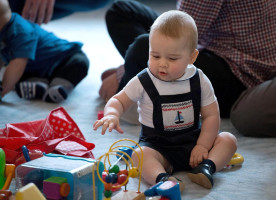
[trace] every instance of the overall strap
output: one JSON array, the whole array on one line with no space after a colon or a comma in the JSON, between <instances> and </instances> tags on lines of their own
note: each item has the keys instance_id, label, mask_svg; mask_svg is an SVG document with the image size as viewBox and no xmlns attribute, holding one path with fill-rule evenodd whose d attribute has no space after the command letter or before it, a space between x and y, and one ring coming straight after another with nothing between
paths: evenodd
<instances>
[{"instance_id":1,"label":"overall strap","mask_svg":"<svg viewBox=\"0 0 276 200\"><path fill-rule=\"evenodd\" d=\"M143 87L147 93L153 104L153 123L155 127L156 128L160 130L164 130L162 113L160 111L162 110L159 96L160 96L147 71L147 69L145 69L139 73L138 76L139 79Z\"/></svg>"},{"instance_id":2,"label":"overall strap","mask_svg":"<svg viewBox=\"0 0 276 200\"><path fill-rule=\"evenodd\" d=\"M153 103L159 95L159 94L150 77L148 73L147 74L147 69L142 70L139 74L138 72L138 77L143 87L147 93Z\"/></svg>"},{"instance_id":3,"label":"overall strap","mask_svg":"<svg viewBox=\"0 0 276 200\"><path fill-rule=\"evenodd\" d=\"M196 70L196 72L194 76L190 79L190 85L192 96L194 97L193 100L194 108L195 126L199 126L199 124L200 120L199 120L201 104L201 90L199 74L198 70Z\"/></svg>"}]
</instances>

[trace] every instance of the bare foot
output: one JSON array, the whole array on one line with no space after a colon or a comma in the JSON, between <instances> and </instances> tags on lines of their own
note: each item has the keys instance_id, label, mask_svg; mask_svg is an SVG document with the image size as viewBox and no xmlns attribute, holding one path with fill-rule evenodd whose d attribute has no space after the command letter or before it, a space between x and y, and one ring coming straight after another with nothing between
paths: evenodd
<instances>
[{"instance_id":1,"label":"bare foot","mask_svg":"<svg viewBox=\"0 0 276 200\"><path fill-rule=\"evenodd\" d=\"M100 96L103 100L107 102L112 96L116 93L119 86L116 73L114 73L110 75L102 81L102 84L99 91Z\"/></svg>"}]
</instances>

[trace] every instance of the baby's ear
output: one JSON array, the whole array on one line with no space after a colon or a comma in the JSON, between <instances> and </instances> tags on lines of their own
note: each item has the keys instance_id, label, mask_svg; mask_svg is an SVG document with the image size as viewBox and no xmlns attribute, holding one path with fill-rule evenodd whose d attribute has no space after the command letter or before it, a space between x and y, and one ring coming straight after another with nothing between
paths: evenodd
<instances>
[{"instance_id":1,"label":"baby's ear","mask_svg":"<svg viewBox=\"0 0 276 200\"><path fill-rule=\"evenodd\" d=\"M196 60L199 53L199 52L196 48L191 55L191 59L189 64L193 64Z\"/></svg>"}]
</instances>

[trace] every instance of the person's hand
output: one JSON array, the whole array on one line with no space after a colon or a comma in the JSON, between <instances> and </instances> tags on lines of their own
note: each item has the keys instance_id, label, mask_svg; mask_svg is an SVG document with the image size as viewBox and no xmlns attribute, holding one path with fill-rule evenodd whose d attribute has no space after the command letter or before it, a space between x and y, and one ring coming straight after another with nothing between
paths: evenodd
<instances>
[{"instance_id":1,"label":"person's hand","mask_svg":"<svg viewBox=\"0 0 276 200\"><path fill-rule=\"evenodd\" d=\"M107 102L112 96L116 94L119 84L118 82L116 73L114 73L112 74L103 80L101 87L99 91L99 94L102 99Z\"/></svg>"},{"instance_id":2,"label":"person's hand","mask_svg":"<svg viewBox=\"0 0 276 200\"><path fill-rule=\"evenodd\" d=\"M192 168L194 168L198 166L203 160L203 159L207 159L208 157L208 149L204 147L201 145L196 145L193 149L191 153L190 159L190 163L189 163Z\"/></svg>"},{"instance_id":3,"label":"person's hand","mask_svg":"<svg viewBox=\"0 0 276 200\"><path fill-rule=\"evenodd\" d=\"M120 126L119 119L117 116L113 115L107 115L105 116L101 119L96 121L93 125L93 129L96 130L98 129L98 127L102 126L102 131L101 133L103 136L108 128L109 133L110 132L114 129L118 131L119 133L123 133L123 131Z\"/></svg>"},{"instance_id":4,"label":"person's hand","mask_svg":"<svg viewBox=\"0 0 276 200\"><path fill-rule=\"evenodd\" d=\"M26 0L25 3L22 13L22 17L26 19L39 24L40 25L43 23L47 23L51 20L53 13L54 8L55 0Z\"/></svg>"}]
</instances>

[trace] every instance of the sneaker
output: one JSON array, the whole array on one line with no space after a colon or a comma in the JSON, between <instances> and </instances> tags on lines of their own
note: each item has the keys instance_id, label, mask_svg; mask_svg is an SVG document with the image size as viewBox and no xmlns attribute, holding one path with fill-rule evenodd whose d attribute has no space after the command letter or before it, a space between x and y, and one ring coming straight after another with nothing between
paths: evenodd
<instances>
[{"instance_id":1,"label":"sneaker","mask_svg":"<svg viewBox=\"0 0 276 200\"><path fill-rule=\"evenodd\" d=\"M42 99L42 98L44 94L48 88L48 84L41 82L37 81L31 82L33 81L26 81L22 82L19 82L19 84L17 84L15 89L19 97L26 99Z\"/></svg>"},{"instance_id":2,"label":"sneaker","mask_svg":"<svg viewBox=\"0 0 276 200\"><path fill-rule=\"evenodd\" d=\"M195 168L189 173L188 174L189 179L193 182L202 186L208 189L211 189L213 186L213 182L212 173L210 171L210 165L206 164L201 164Z\"/></svg>"},{"instance_id":3,"label":"sneaker","mask_svg":"<svg viewBox=\"0 0 276 200\"><path fill-rule=\"evenodd\" d=\"M67 99L68 93L65 88L61 85L55 85L57 86L50 87L45 93L43 97L43 101L51 103L58 103L66 99Z\"/></svg>"},{"instance_id":4,"label":"sneaker","mask_svg":"<svg viewBox=\"0 0 276 200\"><path fill-rule=\"evenodd\" d=\"M166 176L161 179L161 181L165 182L166 181L172 181L180 183L179 184L180 192L182 193L184 191L185 187L185 185L183 181L173 176L169 176L171 175L167 176Z\"/></svg>"}]
</instances>

